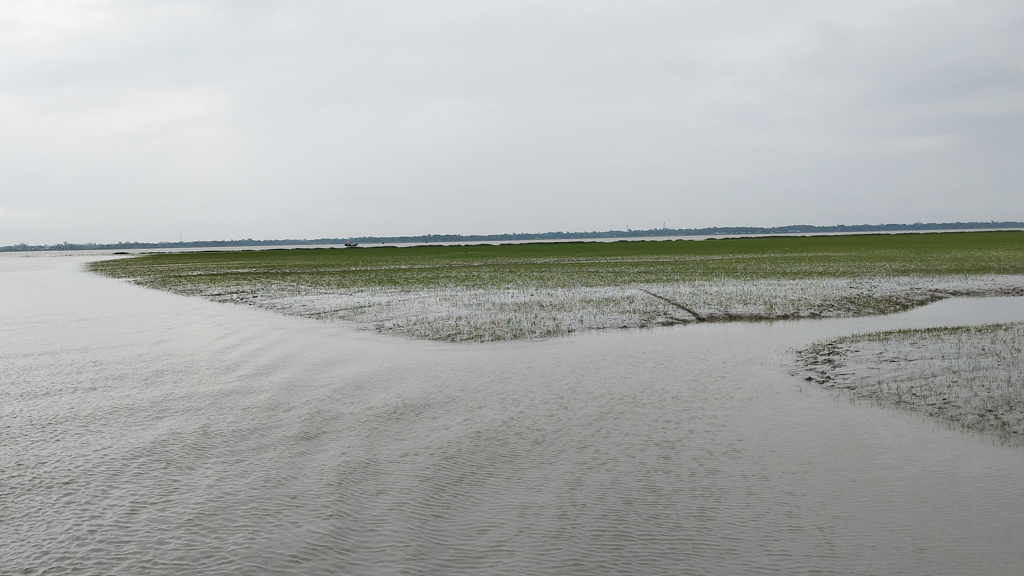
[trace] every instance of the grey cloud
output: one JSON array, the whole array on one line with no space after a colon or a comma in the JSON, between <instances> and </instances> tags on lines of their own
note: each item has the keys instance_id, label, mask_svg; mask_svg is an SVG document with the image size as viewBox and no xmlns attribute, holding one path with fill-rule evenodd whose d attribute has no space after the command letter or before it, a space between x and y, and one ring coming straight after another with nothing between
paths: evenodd
<instances>
[{"instance_id":1,"label":"grey cloud","mask_svg":"<svg viewBox=\"0 0 1024 576\"><path fill-rule=\"evenodd\" d=\"M1013 2L489 2L146 2L16 5L0 13L0 201L4 213L47 213L54 217L0 225L0 243L174 238L291 237L632 227L812 223L1024 218L1024 169L1018 159L1024 151L1024 8Z\"/></svg>"}]
</instances>

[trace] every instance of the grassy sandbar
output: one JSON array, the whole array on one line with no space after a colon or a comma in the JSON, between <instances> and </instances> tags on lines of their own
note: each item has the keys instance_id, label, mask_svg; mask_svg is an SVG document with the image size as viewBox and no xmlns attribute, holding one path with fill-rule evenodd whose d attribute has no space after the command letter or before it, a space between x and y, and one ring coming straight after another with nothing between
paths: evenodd
<instances>
[{"instance_id":1,"label":"grassy sandbar","mask_svg":"<svg viewBox=\"0 0 1024 576\"><path fill-rule=\"evenodd\" d=\"M92 271L153 288L220 301L249 304L294 315L351 321L384 332L448 341L479 341L556 336L582 330L648 326L707 321L862 315L895 312L951 296L1024 294L1024 233L1016 232L749 238L700 241L615 242L250 251L161 254L93 263Z\"/></svg>"}]
</instances>

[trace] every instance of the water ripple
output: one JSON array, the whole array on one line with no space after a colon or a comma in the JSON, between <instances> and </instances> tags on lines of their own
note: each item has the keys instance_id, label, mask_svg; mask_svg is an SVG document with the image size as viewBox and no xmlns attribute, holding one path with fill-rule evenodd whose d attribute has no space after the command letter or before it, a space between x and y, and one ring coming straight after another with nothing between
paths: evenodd
<instances>
[{"instance_id":1,"label":"water ripple","mask_svg":"<svg viewBox=\"0 0 1024 576\"><path fill-rule=\"evenodd\" d=\"M897 413L834 402L827 394L804 391L776 364L781 350L870 320L843 323L713 326L590 336L541 343L453 346L378 337L331 326L170 296L80 274L70 265L0 273L5 298L21 305L0 307L0 573L401 574L871 574L1008 574L1023 565L1024 455Z\"/></svg>"}]
</instances>

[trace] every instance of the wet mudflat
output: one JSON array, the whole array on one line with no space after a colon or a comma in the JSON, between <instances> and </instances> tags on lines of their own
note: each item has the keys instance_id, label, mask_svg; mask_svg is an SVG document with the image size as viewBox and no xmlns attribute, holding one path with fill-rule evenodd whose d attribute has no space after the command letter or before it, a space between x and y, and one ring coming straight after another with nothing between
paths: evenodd
<instances>
[{"instance_id":1,"label":"wet mudflat","mask_svg":"<svg viewBox=\"0 0 1024 576\"><path fill-rule=\"evenodd\" d=\"M844 402L787 374L785 351L837 335L903 328L1024 320L1021 299L947 300L895 316L768 323L696 324L642 331L599 332L551 340L459 345L388 337L350 328L147 290L81 272L82 258L18 258L0 257L0 535L3 572L212 573L395 574L560 573L737 574L819 573L1009 574L1024 564L1024 452L905 413Z\"/></svg>"},{"instance_id":2,"label":"wet mudflat","mask_svg":"<svg viewBox=\"0 0 1024 576\"><path fill-rule=\"evenodd\" d=\"M1024 322L915 329L902 329L844 336L817 342L796 354L799 371L805 379L857 399L927 414L968 430L991 434L1006 443L1020 446L1024 438Z\"/></svg>"}]
</instances>

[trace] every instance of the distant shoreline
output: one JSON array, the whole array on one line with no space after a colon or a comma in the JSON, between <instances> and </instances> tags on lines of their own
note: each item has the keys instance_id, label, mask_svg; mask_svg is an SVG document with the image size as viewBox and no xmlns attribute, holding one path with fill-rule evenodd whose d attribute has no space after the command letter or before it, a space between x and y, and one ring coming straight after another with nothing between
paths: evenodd
<instances>
[{"instance_id":1,"label":"distant shoreline","mask_svg":"<svg viewBox=\"0 0 1024 576\"><path fill-rule=\"evenodd\" d=\"M777 227L721 227L676 229L658 228L643 230L621 230L578 232L513 233L485 235L460 235L456 234L407 236L371 236L340 238L260 240L253 239L164 242L73 243L64 243L48 245L36 245L20 244L0 247L1 252L104 250L135 249L202 248L340 245L348 241L364 244L404 244L482 242L505 242L655 238L752 235L842 234L882 232L924 232L981 231L1024 229L1024 222L994 222L971 222L820 226L808 225L797 225Z\"/></svg>"}]
</instances>

